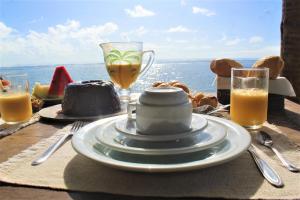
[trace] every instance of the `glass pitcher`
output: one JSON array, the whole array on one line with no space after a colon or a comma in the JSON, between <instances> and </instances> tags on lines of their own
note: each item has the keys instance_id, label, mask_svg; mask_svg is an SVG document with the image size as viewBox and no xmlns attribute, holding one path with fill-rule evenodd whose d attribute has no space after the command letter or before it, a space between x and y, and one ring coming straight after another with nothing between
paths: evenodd
<instances>
[{"instance_id":1,"label":"glass pitcher","mask_svg":"<svg viewBox=\"0 0 300 200\"><path fill-rule=\"evenodd\" d=\"M105 43L99 44L103 51L104 59L107 71L113 83L119 87L119 94L121 101L130 101L130 88L140 75L145 74L152 64L153 64L155 55L154 51L152 50L143 51L143 42L108 42L110 43ZM149 55L148 61L144 67L142 67L142 63L143 57L147 52Z\"/></svg>"}]
</instances>

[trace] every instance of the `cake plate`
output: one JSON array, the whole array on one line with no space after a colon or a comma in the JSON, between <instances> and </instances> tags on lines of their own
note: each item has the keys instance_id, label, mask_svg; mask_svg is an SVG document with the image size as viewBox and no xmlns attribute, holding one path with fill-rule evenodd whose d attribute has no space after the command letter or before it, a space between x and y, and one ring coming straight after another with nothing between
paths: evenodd
<instances>
[{"instance_id":1,"label":"cake plate","mask_svg":"<svg viewBox=\"0 0 300 200\"><path fill-rule=\"evenodd\" d=\"M62 112L61 104L57 104L59 105L52 106L42 109L38 112L41 117L49 120L62 121L67 121L86 120L96 120L104 118L112 117L113 116L122 115L126 113L126 109L122 108L121 107L121 111L116 113L106 115L90 116L74 116L64 115Z\"/></svg>"}]
</instances>

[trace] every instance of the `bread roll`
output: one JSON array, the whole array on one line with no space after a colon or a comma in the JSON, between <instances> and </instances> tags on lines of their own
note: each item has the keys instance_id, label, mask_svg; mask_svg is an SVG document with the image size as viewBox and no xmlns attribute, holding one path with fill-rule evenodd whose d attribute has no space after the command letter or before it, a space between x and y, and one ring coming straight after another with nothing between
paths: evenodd
<instances>
[{"instance_id":1,"label":"bread roll","mask_svg":"<svg viewBox=\"0 0 300 200\"><path fill-rule=\"evenodd\" d=\"M259 59L255 62L252 67L255 68L269 68L269 78L272 79L276 79L280 74L284 66L284 61L280 58L282 57L276 56L270 56Z\"/></svg>"},{"instance_id":2,"label":"bread roll","mask_svg":"<svg viewBox=\"0 0 300 200\"><path fill-rule=\"evenodd\" d=\"M198 94L197 92L193 98L195 99L195 100L200 102L201 99L205 96L202 92L198 92Z\"/></svg>"},{"instance_id":3,"label":"bread roll","mask_svg":"<svg viewBox=\"0 0 300 200\"><path fill-rule=\"evenodd\" d=\"M173 87L177 87L183 89L188 95L189 93L190 92L188 87L184 84L179 82L179 81L163 82L158 81L158 82L153 83L152 86L153 87L161 88L162 87L168 87L172 86Z\"/></svg>"},{"instance_id":4,"label":"bread roll","mask_svg":"<svg viewBox=\"0 0 300 200\"><path fill-rule=\"evenodd\" d=\"M232 76L231 75L231 68L240 68L244 67L238 62L234 60L226 58L222 58L224 59L216 59L211 62L210 67L212 71L213 72L219 76L228 77Z\"/></svg>"},{"instance_id":5,"label":"bread roll","mask_svg":"<svg viewBox=\"0 0 300 200\"><path fill-rule=\"evenodd\" d=\"M216 97L214 96L213 96L207 95L209 96L205 96L201 99L199 104L197 105L199 106L208 105L212 106L216 108L218 104L218 101Z\"/></svg>"},{"instance_id":6,"label":"bread roll","mask_svg":"<svg viewBox=\"0 0 300 200\"><path fill-rule=\"evenodd\" d=\"M152 84L153 87L161 88L162 87L177 87L183 89L187 94L192 104L193 108L196 108L205 105L209 105L213 107L217 107L218 103L218 101L216 97L215 96L207 95L201 92L197 92L194 96L191 92L190 94L190 90L187 85L184 84L178 81L164 82L159 81Z\"/></svg>"},{"instance_id":7,"label":"bread roll","mask_svg":"<svg viewBox=\"0 0 300 200\"><path fill-rule=\"evenodd\" d=\"M171 86L167 83L166 82L162 83L156 87L159 88L169 87Z\"/></svg>"},{"instance_id":8,"label":"bread roll","mask_svg":"<svg viewBox=\"0 0 300 200\"><path fill-rule=\"evenodd\" d=\"M192 102L192 106L193 108L197 108L198 107L198 103L196 99L192 99L191 102Z\"/></svg>"},{"instance_id":9,"label":"bread roll","mask_svg":"<svg viewBox=\"0 0 300 200\"><path fill-rule=\"evenodd\" d=\"M192 97L192 102L193 108L195 108L201 105L200 104L201 99L205 96L202 92L198 92L193 96Z\"/></svg>"},{"instance_id":10,"label":"bread roll","mask_svg":"<svg viewBox=\"0 0 300 200\"><path fill-rule=\"evenodd\" d=\"M185 85L186 84L180 83L179 82L174 84L171 86L181 88L183 90L187 93L189 94L190 90L189 92L189 88Z\"/></svg>"},{"instance_id":11,"label":"bread roll","mask_svg":"<svg viewBox=\"0 0 300 200\"><path fill-rule=\"evenodd\" d=\"M162 84L166 82L158 81L156 83L155 81L152 85L152 87L157 87Z\"/></svg>"},{"instance_id":12,"label":"bread roll","mask_svg":"<svg viewBox=\"0 0 300 200\"><path fill-rule=\"evenodd\" d=\"M170 82L169 81L169 85L173 86L174 85L181 82L178 82L180 81L174 80Z\"/></svg>"}]
</instances>

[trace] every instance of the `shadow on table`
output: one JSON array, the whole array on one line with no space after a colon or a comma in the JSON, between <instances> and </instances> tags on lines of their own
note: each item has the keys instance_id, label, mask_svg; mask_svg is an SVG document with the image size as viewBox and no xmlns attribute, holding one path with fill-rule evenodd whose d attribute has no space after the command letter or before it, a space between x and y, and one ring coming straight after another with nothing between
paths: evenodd
<instances>
[{"instance_id":1,"label":"shadow on table","mask_svg":"<svg viewBox=\"0 0 300 200\"><path fill-rule=\"evenodd\" d=\"M230 162L218 166L186 172L168 173L150 173L130 172L111 168L79 155L75 156L68 164L64 172L64 177L65 183L69 190L74 191L85 191L84 193L74 192L68 194L74 199L81 199L101 197L107 199L142 199L153 199L153 197L189 197L193 200L193 197L238 198L247 199L254 195L264 180L249 154L245 152L238 158ZM85 193L87 192L99 192L97 193Z\"/></svg>"},{"instance_id":2,"label":"shadow on table","mask_svg":"<svg viewBox=\"0 0 300 200\"><path fill-rule=\"evenodd\" d=\"M300 113L295 112L288 110L283 111L285 112L279 112L275 113L268 117L268 122L271 124L275 124L281 126L287 127L295 130L300 131Z\"/></svg>"},{"instance_id":3,"label":"shadow on table","mask_svg":"<svg viewBox=\"0 0 300 200\"><path fill-rule=\"evenodd\" d=\"M69 124L73 122L71 121L61 121L52 119L42 118L41 117L40 121L46 124L53 125L55 127L60 128Z\"/></svg>"}]
</instances>

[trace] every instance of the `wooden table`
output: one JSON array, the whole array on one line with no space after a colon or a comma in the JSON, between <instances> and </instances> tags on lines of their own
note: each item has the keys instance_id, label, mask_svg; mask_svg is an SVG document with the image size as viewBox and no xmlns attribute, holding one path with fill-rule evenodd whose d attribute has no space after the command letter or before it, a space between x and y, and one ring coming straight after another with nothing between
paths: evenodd
<instances>
[{"instance_id":1,"label":"wooden table","mask_svg":"<svg viewBox=\"0 0 300 200\"><path fill-rule=\"evenodd\" d=\"M11 199L35 199L33 200L41 199L45 200L50 199L97 199L142 199L139 197L124 196L118 195L113 195L101 193L70 192L54 190L20 186L3 183L0 182L0 200ZM10 136L0 139L0 163L17 154L21 151L36 143L43 138L48 137L67 124L59 124L51 122L46 122L42 121L25 128ZM285 99L285 111L270 114L267 121L274 124L290 139L300 145L300 105ZM143 199L154 199L152 197L142 198Z\"/></svg>"}]
</instances>

